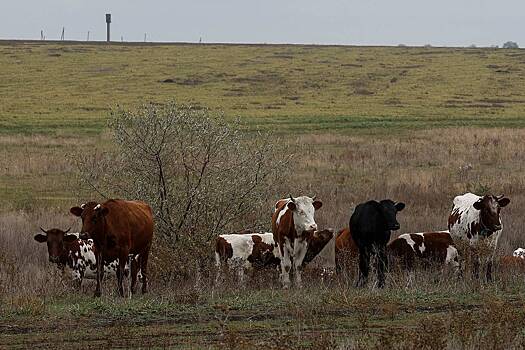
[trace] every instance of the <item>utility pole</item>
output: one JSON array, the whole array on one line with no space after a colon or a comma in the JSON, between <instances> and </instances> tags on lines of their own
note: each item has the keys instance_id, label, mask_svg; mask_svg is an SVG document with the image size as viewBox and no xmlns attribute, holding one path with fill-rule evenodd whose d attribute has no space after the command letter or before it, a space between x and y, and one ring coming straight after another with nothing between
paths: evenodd
<instances>
[{"instance_id":1,"label":"utility pole","mask_svg":"<svg viewBox=\"0 0 525 350\"><path fill-rule=\"evenodd\" d=\"M61 41L64 41L65 27L63 27L61 37Z\"/></svg>"},{"instance_id":2,"label":"utility pole","mask_svg":"<svg viewBox=\"0 0 525 350\"><path fill-rule=\"evenodd\" d=\"M41 33L41 40L44 40L44 34L42 29L40 35Z\"/></svg>"},{"instance_id":3,"label":"utility pole","mask_svg":"<svg viewBox=\"0 0 525 350\"><path fill-rule=\"evenodd\" d=\"M144 42L146 42L147 37L147 33L144 33Z\"/></svg>"},{"instance_id":4,"label":"utility pole","mask_svg":"<svg viewBox=\"0 0 525 350\"><path fill-rule=\"evenodd\" d=\"M110 28L111 18L111 14L106 14L107 33L107 42L110 42Z\"/></svg>"},{"instance_id":5,"label":"utility pole","mask_svg":"<svg viewBox=\"0 0 525 350\"><path fill-rule=\"evenodd\" d=\"M89 41L90 35L90 31L88 31L87 34L87 41Z\"/></svg>"}]
</instances>

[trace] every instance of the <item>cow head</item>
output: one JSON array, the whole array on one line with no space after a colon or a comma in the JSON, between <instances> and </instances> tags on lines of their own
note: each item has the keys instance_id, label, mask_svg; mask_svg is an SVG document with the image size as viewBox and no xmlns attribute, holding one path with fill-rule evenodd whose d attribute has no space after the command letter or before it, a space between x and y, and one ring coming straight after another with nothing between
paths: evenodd
<instances>
[{"instance_id":1,"label":"cow head","mask_svg":"<svg viewBox=\"0 0 525 350\"><path fill-rule=\"evenodd\" d=\"M69 210L72 214L82 219L82 229L79 237L82 239L95 238L94 235L98 232L103 232L104 217L108 214L109 210L101 204L94 202L87 202L89 203L83 204L79 207L73 207Z\"/></svg>"},{"instance_id":2,"label":"cow head","mask_svg":"<svg viewBox=\"0 0 525 350\"><path fill-rule=\"evenodd\" d=\"M516 257L518 257L524 259L525 259L525 249L523 248L518 248L513 252L513 256Z\"/></svg>"},{"instance_id":3,"label":"cow head","mask_svg":"<svg viewBox=\"0 0 525 350\"><path fill-rule=\"evenodd\" d=\"M510 199L507 198L503 195L497 196L489 195L485 195L473 204L473 208L480 211L480 222L483 229L491 232L495 232L501 230L502 226L500 218L500 211L502 207L504 207L510 203Z\"/></svg>"},{"instance_id":4,"label":"cow head","mask_svg":"<svg viewBox=\"0 0 525 350\"><path fill-rule=\"evenodd\" d=\"M67 245L72 242L78 239L76 235L72 234L66 234L69 232L70 228L65 231L58 229L51 229L46 231L42 228L39 229L45 234L38 234L33 237L37 242L42 243L46 242L48 247L49 261L55 263L61 263L61 257L67 256L68 250Z\"/></svg>"},{"instance_id":5,"label":"cow head","mask_svg":"<svg viewBox=\"0 0 525 350\"><path fill-rule=\"evenodd\" d=\"M319 209L322 205L322 201L315 200L315 195L313 198L305 196L298 197L294 198L290 195L290 199L287 205L288 209L292 211L293 215L295 229L298 235L303 235L303 233L312 233L317 229L317 225L314 218L315 210Z\"/></svg>"},{"instance_id":6,"label":"cow head","mask_svg":"<svg viewBox=\"0 0 525 350\"><path fill-rule=\"evenodd\" d=\"M333 237L334 233L332 229L327 229L320 231L315 231L307 240L307 252L303 261L303 264L305 264L312 261L324 248Z\"/></svg>"},{"instance_id":7,"label":"cow head","mask_svg":"<svg viewBox=\"0 0 525 350\"><path fill-rule=\"evenodd\" d=\"M401 227L397 220L396 216L397 212L403 211L405 204L401 202L394 202L390 199L386 199L379 202L379 210L383 218L387 230L397 230Z\"/></svg>"}]
</instances>

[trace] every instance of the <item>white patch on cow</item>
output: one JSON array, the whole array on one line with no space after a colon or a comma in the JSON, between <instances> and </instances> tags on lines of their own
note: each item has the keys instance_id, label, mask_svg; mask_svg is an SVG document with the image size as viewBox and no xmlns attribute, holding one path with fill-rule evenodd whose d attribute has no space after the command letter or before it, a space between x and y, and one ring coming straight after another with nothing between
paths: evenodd
<instances>
[{"instance_id":1,"label":"white patch on cow","mask_svg":"<svg viewBox=\"0 0 525 350\"><path fill-rule=\"evenodd\" d=\"M447 253L445 263L457 269L458 269L460 265L459 262L459 257L457 249L453 246L448 246L447 249Z\"/></svg>"},{"instance_id":2,"label":"white patch on cow","mask_svg":"<svg viewBox=\"0 0 525 350\"><path fill-rule=\"evenodd\" d=\"M524 259L525 259L525 249L523 248L518 248L513 252L513 256L516 257L518 257Z\"/></svg>"},{"instance_id":3,"label":"white patch on cow","mask_svg":"<svg viewBox=\"0 0 525 350\"><path fill-rule=\"evenodd\" d=\"M412 239L411 235L407 233L408 234L403 234L398 237L398 239L404 239L406 242L411 248L414 252L416 252L415 245L416 244L414 240Z\"/></svg>"},{"instance_id":4,"label":"white patch on cow","mask_svg":"<svg viewBox=\"0 0 525 350\"><path fill-rule=\"evenodd\" d=\"M89 279L96 279L96 259L93 248L94 247L94 243L92 239L84 240L78 239L79 251L68 251L68 258L69 261L67 265L71 272L72 279L81 280L84 278ZM118 268L118 259L104 264L104 276L115 276ZM127 274L129 269L128 263L125 267L125 274ZM73 235L78 238L79 233L70 233L67 235ZM137 254L136 258L138 258Z\"/></svg>"},{"instance_id":5,"label":"white patch on cow","mask_svg":"<svg viewBox=\"0 0 525 350\"><path fill-rule=\"evenodd\" d=\"M456 212L460 213L460 217L459 222L455 222L449 227L450 234L456 237L467 240L472 244L476 243L480 239L479 235L472 235L469 240L467 235L470 231L472 224L478 224L480 221L480 211L474 208L473 204L478 201L481 197L471 193L466 193L462 195L456 196L453 201L454 206L452 212ZM499 239L502 230L499 230L490 235L489 240L490 245L495 248Z\"/></svg>"},{"instance_id":6,"label":"white patch on cow","mask_svg":"<svg viewBox=\"0 0 525 350\"><path fill-rule=\"evenodd\" d=\"M424 233L413 233L413 234L421 236L423 240L420 247L419 248L420 253L423 254L426 248L424 242Z\"/></svg>"},{"instance_id":7,"label":"white patch on cow","mask_svg":"<svg viewBox=\"0 0 525 350\"><path fill-rule=\"evenodd\" d=\"M284 214L288 211L288 207L287 205L289 201L287 201L283 209L280 211L276 220L276 226L279 226L280 222L281 219Z\"/></svg>"}]
</instances>

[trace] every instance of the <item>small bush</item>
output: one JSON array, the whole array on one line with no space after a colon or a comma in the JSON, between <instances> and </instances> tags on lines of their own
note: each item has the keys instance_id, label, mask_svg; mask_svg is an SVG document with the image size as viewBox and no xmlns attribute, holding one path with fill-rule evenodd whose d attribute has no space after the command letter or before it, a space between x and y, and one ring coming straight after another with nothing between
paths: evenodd
<instances>
[{"instance_id":1,"label":"small bush","mask_svg":"<svg viewBox=\"0 0 525 350\"><path fill-rule=\"evenodd\" d=\"M135 111L118 109L112 112L109 124L115 146L113 152L105 153L94 150L75 157L82 183L106 198L140 199L151 205L155 215L157 248L153 250L157 255L157 266L171 267L176 266L181 273L192 274L195 267L204 266L210 254L210 243L216 235L240 229L267 226L268 216L268 193L269 183L288 161L286 153L266 135L258 133L246 134L241 132L241 122L227 122L221 113L214 113L205 108L180 105L173 102L165 105L147 104Z\"/></svg>"}]
</instances>

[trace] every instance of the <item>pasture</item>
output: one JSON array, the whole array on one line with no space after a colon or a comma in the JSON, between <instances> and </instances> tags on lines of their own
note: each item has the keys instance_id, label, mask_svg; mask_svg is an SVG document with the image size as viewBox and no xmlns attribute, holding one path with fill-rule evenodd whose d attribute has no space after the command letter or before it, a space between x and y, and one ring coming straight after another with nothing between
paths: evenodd
<instances>
[{"instance_id":1,"label":"pasture","mask_svg":"<svg viewBox=\"0 0 525 350\"><path fill-rule=\"evenodd\" d=\"M130 108L146 102L162 103L170 100L223 110L228 118L240 118L247 133L268 129L294 153L292 170L268 189L267 207L260 211L269 218L275 200L289 194L314 194L324 202L315 219L320 227L344 228L356 203L372 198L391 198L408 204L398 216L402 233L445 228L454 195L466 192L505 194L512 202L502 212L504 229L497 254L506 255L524 244L522 208L525 204L524 164L525 160L525 56L524 50L381 47L361 47L269 45L169 45L0 42L0 217L0 347L64 347L94 345L105 347L262 348L465 348L520 348L524 342L521 325L525 316L523 273L499 272L494 283L417 271L415 283L407 285L407 275L391 273L384 290L353 288L353 277L345 275L330 281L311 280L302 290L283 291L275 281L259 281L243 288L233 282L217 287L206 274L200 280L163 276L159 271L164 262L152 252L152 285L150 294L127 300L116 297L114 280L105 284L107 294L102 299L92 299L94 284L87 282L80 293L60 279L58 270L47 261L47 250L32 239L39 226L79 229L79 221L67 213L70 207L93 196L79 189L71 156L80 150L87 152L95 145L111 147L105 125L110 109L118 105Z\"/></svg>"}]
</instances>

